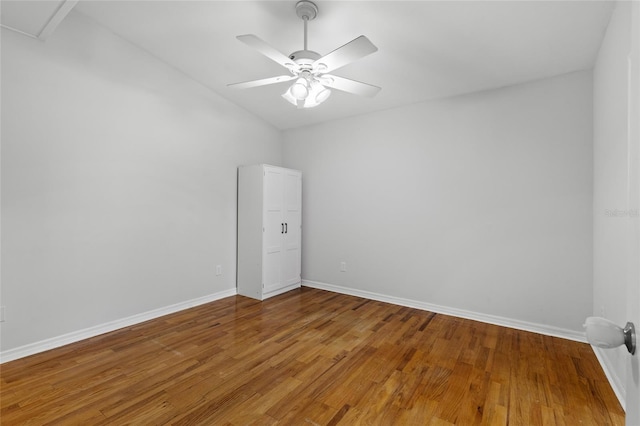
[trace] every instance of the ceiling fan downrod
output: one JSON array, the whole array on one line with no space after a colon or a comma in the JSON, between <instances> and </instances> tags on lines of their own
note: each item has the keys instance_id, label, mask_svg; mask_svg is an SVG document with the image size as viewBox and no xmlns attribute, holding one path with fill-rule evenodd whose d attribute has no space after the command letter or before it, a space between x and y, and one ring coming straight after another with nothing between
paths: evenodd
<instances>
[{"instance_id":1,"label":"ceiling fan downrod","mask_svg":"<svg viewBox=\"0 0 640 426\"><path fill-rule=\"evenodd\" d=\"M315 19L318 13L318 9L316 5L312 2L307 0L300 0L296 5L296 12L298 17L304 21L304 46L303 50L307 50L308 41L307 32L307 25L308 21Z\"/></svg>"}]
</instances>

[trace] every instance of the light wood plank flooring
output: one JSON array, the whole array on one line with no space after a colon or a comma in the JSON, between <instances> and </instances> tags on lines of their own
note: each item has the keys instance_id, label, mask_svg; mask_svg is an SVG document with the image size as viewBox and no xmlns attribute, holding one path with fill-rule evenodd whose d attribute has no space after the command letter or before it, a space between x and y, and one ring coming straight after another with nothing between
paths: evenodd
<instances>
[{"instance_id":1,"label":"light wood plank flooring","mask_svg":"<svg viewBox=\"0 0 640 426\"><path fill-rule=\"evenodd\" d=\"M1 365L1 425L57 424L64 425L251 425L285 424L290 425L445 425L449 424L532 425L624 425L624 414L589 345L309 288L302 288L260 303L238 295L36 355Z\"/></svg>"}]
</instances>

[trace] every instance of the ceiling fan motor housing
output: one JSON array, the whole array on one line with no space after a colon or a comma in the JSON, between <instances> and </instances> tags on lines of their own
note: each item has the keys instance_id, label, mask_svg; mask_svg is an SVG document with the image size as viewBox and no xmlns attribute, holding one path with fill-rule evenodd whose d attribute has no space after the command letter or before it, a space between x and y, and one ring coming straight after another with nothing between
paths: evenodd
<instances>
[{"instance_id":1,"label":"ceiling fan motor housing","mask_svg":"<svg viewBox=\"0 0 640 426\"><path fill-rule=\"evenodd\" d=\"M300 50L294 52L289 55L289 58L297 64L303 69L311 69L312 65L315 61L322 56L316 52L308 50Z\"/></svg>"}]
</instances>

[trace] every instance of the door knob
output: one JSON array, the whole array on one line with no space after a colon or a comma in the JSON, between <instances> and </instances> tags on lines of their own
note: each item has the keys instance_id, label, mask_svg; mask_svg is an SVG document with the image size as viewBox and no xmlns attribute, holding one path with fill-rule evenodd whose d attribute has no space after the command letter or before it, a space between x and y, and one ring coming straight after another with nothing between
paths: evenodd
<instances>
[{"instance_id":1,"label":"door knob","mask_svg":"<svg viewBox=\"0 0 640 426\"><path fill-rule=\"evenodd\" d=\"M588 317L583 327L586 329L587 339L589 343L595 346L603 348L614 348L624 344L630 354L635 354L636 342L635 328L633 322L627 322L625 328L621 328L614 323L604 318L598 317Z\"/></svg>"}]
</instances>

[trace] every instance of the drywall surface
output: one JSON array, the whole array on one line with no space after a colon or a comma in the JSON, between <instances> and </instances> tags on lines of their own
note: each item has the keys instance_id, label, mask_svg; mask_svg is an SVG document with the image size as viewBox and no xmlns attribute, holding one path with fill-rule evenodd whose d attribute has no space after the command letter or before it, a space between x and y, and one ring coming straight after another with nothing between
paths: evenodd
<instances>
[{"instance_id":1,"label":"drywall surface","mask_svg":"<svg viewBox=\"0 0 640 426\"><path fill-rule=\"evenodd\" d=\"M628 225L627 182L628 172L627 131L628 93L627 56L630 50L631 32L631 4L627 2L618 2L613 13L594 68L594 195L593 206L594 266L594 294L593 315L605 317L623 326L627 320L627 275ZM625 347L599 352L613 381L614 388L624 395L624 384L628 354Z\"/></svg>"},{"instance_id":2,"label":"drywall surface","mask_svg":"<svg viewBox=\"0 0 640 426\"><path fill-rule=\"evenodd\" d=\"M235 288L236 224L236 166L262 162L280 165L282 153L282 133L74 11L45 43L2 29L2 305L6 306L1 345L3 351L85 328ZM222 275L215 276L216 265L222 265Z\"/></svg>"},{"instance_id":3,"label":"drywall surface","mask_svg":"<svg viewBox=\"0 0 640 426\"><path fill-rule=\"evenodd\" d=\"M302 279L576 331L592 310L592 72L584 71L506 88L368 114L351 119L285 131L284 165L304 172Z\"/></svg>"}]
</instances>

